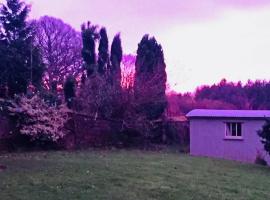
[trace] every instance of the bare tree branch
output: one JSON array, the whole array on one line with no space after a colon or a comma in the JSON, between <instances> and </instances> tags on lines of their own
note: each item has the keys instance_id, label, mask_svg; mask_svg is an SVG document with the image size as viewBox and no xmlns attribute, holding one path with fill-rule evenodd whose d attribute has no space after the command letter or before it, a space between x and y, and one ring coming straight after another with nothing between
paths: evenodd
<instances>
[{"instance_id":1,"label":"bare tree branch","mask_svg":"<svg viewBox=\"0 0 270 200\"><path fill-rule=\"evenodd\" d=\"M34 22L36 29L36 42L40 47L42 51L43 57L44 62L47 66L46 72L44 78L45 85L50 88L53 82L56 82L58 86L62 86L65 79L70 74L74 76L75 78L79 76L83 70L82 69L82 60L81 56L82 42L81 38L80 33L76 32L70 25L66 24L61 20L51 17L45 16Z\"/></svg>"}]
</instances>

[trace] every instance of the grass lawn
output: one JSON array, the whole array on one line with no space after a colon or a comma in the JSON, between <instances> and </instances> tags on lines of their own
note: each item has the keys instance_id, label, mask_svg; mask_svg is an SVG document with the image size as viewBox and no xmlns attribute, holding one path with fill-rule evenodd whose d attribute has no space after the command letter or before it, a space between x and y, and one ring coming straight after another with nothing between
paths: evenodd
<instances>
[{"instance_id":1,"label":"grass lawn","mask_svg":"<svg viewBox=\"0 0 270 200\"><path fill-rule=\"evenodd\" d=\"M134 151L84 151L80 152L49 152L6 154L0 155L0 165L5 165L8 169L0 171L0 200L58 200L99 200L103 199L114 200L153 200L151 199L174 200L201 200L214 199L221 200L226 199L231 200L235 199L240 200L254 200L258 199L265 200L270 199L270 168L253 165L243 164L235 162L203 158L197 158L175 153L161 153Z\"/></svg>"}]
</instances>

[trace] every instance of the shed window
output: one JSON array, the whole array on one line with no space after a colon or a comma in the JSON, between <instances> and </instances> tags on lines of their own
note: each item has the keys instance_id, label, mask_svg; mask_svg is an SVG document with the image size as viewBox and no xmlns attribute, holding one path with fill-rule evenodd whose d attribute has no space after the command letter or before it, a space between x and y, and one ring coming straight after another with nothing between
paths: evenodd
<instances>
[{"instance_id":1,"label":"shed window","mask_svg":"<svg viewBox=\"0 0 270 200\"><path fill-rule=\"evenodd\" d=\"M233 138L231 139L236 138L234 139L242 138L242 123L236 122L226 122L225 133L226 138Z\"/></svg>"}]
</instances>

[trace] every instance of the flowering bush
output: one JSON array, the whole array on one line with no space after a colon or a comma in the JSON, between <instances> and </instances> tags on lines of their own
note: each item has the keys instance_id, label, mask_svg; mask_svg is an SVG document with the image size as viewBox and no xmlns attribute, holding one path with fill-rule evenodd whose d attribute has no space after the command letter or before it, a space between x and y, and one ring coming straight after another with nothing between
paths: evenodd
<instances>
[{"instance_id":1,"label":"flowering bush","mask_svg":"<svg viewBox=\"0 0 270 200\"><path fill-rule=\"evenodd\" d=\"M66 135L66 131L64 127L68 119L68 109L64 106L51 106L45 103L44 100L37 95L32 96L34 97L29 98L25 96L20 97L18 101L8 108L12 115L18 117L18 126L21 134L25 135L30 136L32 141L41 140L51 141L55 142L62 138Z\"/></svg>"}]
</instances>

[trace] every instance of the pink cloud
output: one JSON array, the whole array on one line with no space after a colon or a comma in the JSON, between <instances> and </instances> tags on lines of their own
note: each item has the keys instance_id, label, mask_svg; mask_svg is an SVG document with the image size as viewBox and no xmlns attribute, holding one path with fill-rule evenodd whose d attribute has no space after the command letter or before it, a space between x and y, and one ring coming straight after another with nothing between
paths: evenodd
<instances>
[{"instance_id":1,"label":"pink cloud","mask_svg":"<svg viewBox=\"0 0 270 200\"><path fill-rule=\"evenodd\" d=\"M120 31L127 34L130 38L138 40L144 33L154 33L159 31L162 29L167 29L176 24L187 23L216 19L228 8L243 9L257 8L259 6L270 4L270 0L109 0L76 0L76 4L73 0L26 0L26 2L33 4L31 17L38 17L44 15L49 15L61 18L68 23L79 29L82 23L88 20L107 27L109 31L114 34ZM134 44L126 45L135 47L134 42L128 42Z\"/></svg>"},{"instance_id":2,"label":"pink cloud","mask_svg":"<svg viewBox=\"0 0 270 200\"><path fill-rule=\"evenodd\" d=\"M181 22L213 18L217 16L222 12L228 8L243 9L257 8L261 6L270 5L270 0L146 0L109 0L111 1L103 0L77 0L75 4L73 0L57 0L59 1L51 0L25 0L33 4L35 15L42 14L60 15L62 17L67 18L71 18L75 21L79 19L90 17L94 19L100 19L99 21L112 20L110 21L117 20L122 21L129 20L134 21L142 19L147 21L149 20L154 23L157 21L177 20Z\"/></svg>"}]
</instances>

